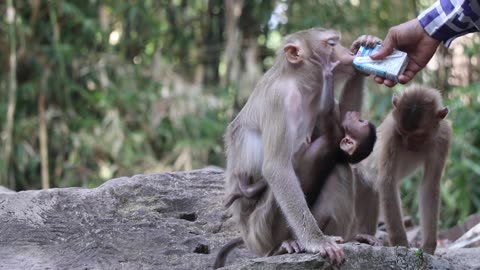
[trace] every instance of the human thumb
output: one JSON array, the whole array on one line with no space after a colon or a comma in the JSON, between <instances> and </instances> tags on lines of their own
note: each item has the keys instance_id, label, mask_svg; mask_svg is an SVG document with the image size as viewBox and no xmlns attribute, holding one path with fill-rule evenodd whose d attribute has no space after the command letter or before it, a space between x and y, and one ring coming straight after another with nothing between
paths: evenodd
<instances>
[{"instance_id":1,"label":"human thumb","mask_svg":"<svg viewBox=\"0 0 480 270\"><path fill-rule=\"evenodd\" d=\"M395 47L391 33L388 33L386 37L382 43L382 46L380 50L370 56L372 60L379 60L384 58L392 53Z\"/></svg>"}]
</instances>

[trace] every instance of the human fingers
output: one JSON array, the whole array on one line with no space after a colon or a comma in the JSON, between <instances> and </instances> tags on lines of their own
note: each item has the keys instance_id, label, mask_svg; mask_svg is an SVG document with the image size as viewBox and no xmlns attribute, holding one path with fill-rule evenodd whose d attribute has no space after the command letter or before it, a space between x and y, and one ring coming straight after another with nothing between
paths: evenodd
<instances>
[{"instance_id":1,"label":"human fingers","mask_svg":"<svg viewBox=\"0 0 480 270\"><path fill-rule=\"evenodd\" d=\"M385 85L388 87L390 87L390 88L396 85L396 82L389 79L385 79L383 83Z\"/></svg>"},{"instance_id":2,"label":"human fingers","mask_svg":"<svg viewBox=\"0 0 480 270\"><path fill-rule=\"evenodd\" d=\"M392 53L396 46L397 45L395 41L395 33L393 29L391 28L388 33L383 42L382 41L382 46L380 50L370 56L372 60L379 60L384 58Z\"/></svg>"},{"instance_id":3,"label":"human fingers","mask_svg":"<svg viewBox=\"0 0 480 270\"><path fill-rule=\"evenodd\" d=\"M412 59L411 58L403 74L399 75L398 79L401 84L403 84L407 83L412 80L417 73L423 68Z\"/></svg>"},{"instance_id":4,"label":"human fingers","mask_svg":"<svg viewBox=\"0 0 480 270\"><path fill-rule=\"evenodd\" d=\"M375 76L374 78L375 82L379 84L383 84L383 83L385 80L385 78L379 76Z\"/></svg>"}]
</instances>

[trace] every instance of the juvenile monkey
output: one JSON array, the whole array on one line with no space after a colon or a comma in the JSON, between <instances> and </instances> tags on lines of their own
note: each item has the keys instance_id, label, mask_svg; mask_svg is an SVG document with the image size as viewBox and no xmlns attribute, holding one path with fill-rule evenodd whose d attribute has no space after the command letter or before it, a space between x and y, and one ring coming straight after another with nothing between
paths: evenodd
<instances>
[{"instance_id":1,"label":"juvenile monkey","mask_svg":"<svg viewBox=\"0 0 480 270\"><path fill-rule=\"evenodd\" d=\"M445 118L448 113L448 108L442 105L440 91L422 86L414 85L408 88L398 97L394 95L392 101L394 108L387 116L378 129L378 141L373 152L357 169L357 175L360 179L360 185L364 187L366 200L371 200L372 205L367 207L363 201L364 209L368 208L371 213L369 221L365 219L360 222L366 233L374 233L378 216L378 198L384 214L391 245L409 246L402 217L399 185L403 178L415 172L418 168L423 167L423 179L419 191L420 199L419 204L420 208L422 235L422 248L425 252L433 254L436 248L439 204L440 182L448 153L452 132L450 124ZM373 182L379 193L379 198L374 190L366 188L369 182Z\"/></svg>"},{"instance_id":2,"label":"juvenile monkey","mask_svg":"<svg viewBox=\"0 0 480 270\"><path fill-rule=\"evenodd\" d=\"M238 192L241 177L251 187L263 179L268 183L268 189L255 201L243 197L235 200L230 207L234 221L239 225L243 241L247 247L258 255L268 255L291 235L297 240L302 249L308 252L319 252L323 256L327 256L335 263L341 262L344 257L343 251L337 244L341 238L324 236L307 204L296 171L301 166L298 153L303 150L305 140L310 137L319 115L320 96L323 83L323 68L321 62L329 58L331 49L331 60L338 63L333 74L334 79L346 82L340 98L351 101L340 105L340 110L361 110L364 77L357 74L351 65L353 54L347 49L338 44L340 37L339 32L318 28L298 32L287 37L282 50L278 55L274 65L260 80L243 109L227 128L225 142L227 159L226 178L226 194ZM330 190L331 194L345 192L349 194L341 195L353 208L353 196L349 191L352 183L347 181L347 189ZM349 168L342 168L334 171L344 171L340 176L347 180L351 179ZM351 212L343 211L347 218L352 218ZM235 246L235 241L229 246Z\"/></svg>"}]
</instances>

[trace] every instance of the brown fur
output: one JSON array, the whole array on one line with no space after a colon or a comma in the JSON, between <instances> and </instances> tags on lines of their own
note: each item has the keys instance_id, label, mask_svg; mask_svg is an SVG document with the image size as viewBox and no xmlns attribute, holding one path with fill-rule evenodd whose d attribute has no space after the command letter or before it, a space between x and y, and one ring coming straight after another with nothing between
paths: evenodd
<instances>
[{"instance_id":1,"label":"brown fur","mask_svg":"<svg viewBox=\"0 0 480 270\"><path fill-rule=\"evenodd\" d=\"M318 116L318 107L322 84L322 70L308 59L313 56L310 49L323 44L330 38L340 39L338 32L324 29L311 29L291 35L286 38L285 44L296 43L304 49L304 62L300 65L294 66L287 61L283 52L278 54L275 64L260 80L243 109L227 128L225 139L227 161L226 180L226 194L234 193L238 187L236 173L248 171L255 182L263 178L269 183L269 187L259 200L239 199L232 204L231 211L247 247L259 255L266 255L282 241L291 231L309 251L315 252L325 239L306 203L295 170L298 165L295 159L295 154L300 151L306 137L310 136ZM359 107L357 103L361 103L363 79L355 77L357 87L350 87L350 96L357 95L350 107ZM345 81L345 74L355 74L350 64L341 62L335 71L335 75L340 74ZM342 60L343 55L348 54L348 50L338 45L334 47L334 60Z\"/></svg>"},{"instance_id":2,"label":"brown fur","mask_svg":"<svg viewBox=\"0 0 480 270\"><path fill-rule=\"evenodd\" d=\"M227 128L225 136L225 146L227 159L226 178L226 197L239 193L239 176L247 173L251 185L263 179L268 182L268 187L259 198L248 198L244 196L234 200L229 210L240 231L243 241L250 250L261 256L272 255L282 242L289 239L297 239L302 249L308 252L318 252L340 262L343 257L343 251L334 243L339 239L327 237L323 234L341 236L346 239L351 239L355 231L354 198L354 185L350 166L346 164L338 164L326 179L320 180L326 182L324 187L317 191L311 211L308 207L303 191L308 190L308 184L319 180L314 173L317 167L324 165L302 160L306 148L304 143L307 138L315 139L312 133L314 126L319 127L323 118L319 115L319 97L322 91L322 69L308 58L316 55L308 50L329 48L327 42L330 38L337 40L341 38L337 31L316 28L294 34L285 38L285 46L292 43L297 44L303 49L301 56L305 58L301 65L293 65L288 62L284 52L279 52L274 65L260 80L243 109ZM336 86L341 86L340 103L335 109L337 118L342 119L346 111L361 111L365 77L355 71L351 65L352 56L349 50L338 44L333 47L333 61L340 61L333 73ZM226 258L217 258L218 262Z\"/></svg>"},{"instance_id":3,"label":"brown fur","mask_svg":"<svg viewBox=\"0 0 480 270\"><path fill-rule=\"evenodd\" d=\"M448 153L452 132L449 121L444 119L448 110L442 104L441 94L438 90L417 85L413 85L406 89L399 98L393 97L394 109L387 116L378 129L378 141L371 156L361 163L356 170L356 175L359 179L359 186L363 196L358 199L363 201L364 206L370 202L370 207L363 207L364 215L360 214L360 219L361 232L374 234L378 216L378 202L385 216L391 246L396 245L408 246L406 234L402 219L399 185L402 179L423 167L424 174L420 189L420 211L423 240L422 247L424 251L433 254L436 248L437 228L439 205L440 181ZM370 182L379 193L368 187Z\"/></svg>"}]
</instances>

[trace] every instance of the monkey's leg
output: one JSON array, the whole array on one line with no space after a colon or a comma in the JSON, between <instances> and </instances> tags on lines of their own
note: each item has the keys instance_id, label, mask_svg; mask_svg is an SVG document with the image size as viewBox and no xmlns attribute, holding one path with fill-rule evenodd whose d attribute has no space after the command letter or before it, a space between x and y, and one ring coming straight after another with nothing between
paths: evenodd
<instances>
[{"instance_id":1,"label":"monkey's leg","mask_svg":"<svg viewBox=\"0 0 480 270\"><path fill-rule=\"evenodd\" d=\"M349 225L349 220L345 214L345 213L349 213L354 209L346 207L348 205L341 207L329 208L329 201L328 203L329 196L325 194L321 194L322 197L315 203L312 210L321 230L330 235L338 235L343 237L349 241L354 241L367 244L374 246L383 246L382 242L374 236L365 234L357 234L350 240L349 240L353 223ZM336 197L341 197L340 191L341 189L337 184L333 185L327 182L326 188L337 191L328 193L335 193ZM328 181L333 181L337 179L330 179ZM330 204L330 207L334 206Z\"/></svg>"},{"instance_id":2,"label":"monkey's leg","mask_svg":"<svg viewBox=\"0 0 480 270\"><path fill-rule=\"evenodd\" d=\"M434 161L429 161L427 160L425 165L424 176L419 192L420 198L419 208L420 208L422 235L422 249L429 254L434 254L437 243L437 224L439 213L440 200L439 196L440 192L440 180L443 168L443 164L433 166Z\"/></svg>"},{"instance_id":3,"label":"monkey's leg","mask_svg":"<svg viewBox=\"0 0 480 270\"><path fill-rule=\"evenodd\" d=\"M352 174L343 174L340 172L344 169L350 170L348 165L338 165L327 178L325 183L319 195L312 205L311 210L321 230L327 235L332 235L339 236L346 239L350 238L350 232L352 228L354 220L354 216L352 214L354 210L353 198L354 194L351 179L348 179Z\"/></svg>"},{"instance_id":4,"label":"monkey's leg","mask_svg":"<svg viewBox=\"0 0 480 270\"><path fill-rule=\"evenodd\" d=\"M392 179L392 181L386 180L388 177L381 179L380 190L380 198L381 204L383 208L383 212L385 215L385 220L390 241L390 245L395 246L402 246L409 247L408 242L404 225L402 218L401 205L401 201L398 187Z\"/></svg>"},{"instance_id":5,"label":"monkey's leg","mask_svg":"<svg viewBox=\"0 0 480 270\"><path fill-rule=\"evenodd\" d=\"M362 176L355 170L355 186L356 190L355 199L355 211L357 220L358 228L359 233L373 236L376 234L378 222L380 205L379 204L379 195L378 193L371 184L365 182L366 180L359 178Z\"/></svg>"},{"instance_id":6,"label":"monkey's leg","mask_svg":"<svg viewBox=\"0 0 480 270\"><path fill-rule=\"evenodd\" d=\"M328 176L334 167L337 159L336 151L339 147L330 145L329 144L325 136L320 136L313 141L300 158L296 170L302 189L307 199L307 203L311 206L316 199L321 190Z\"/></svg>"}]
</instances>

